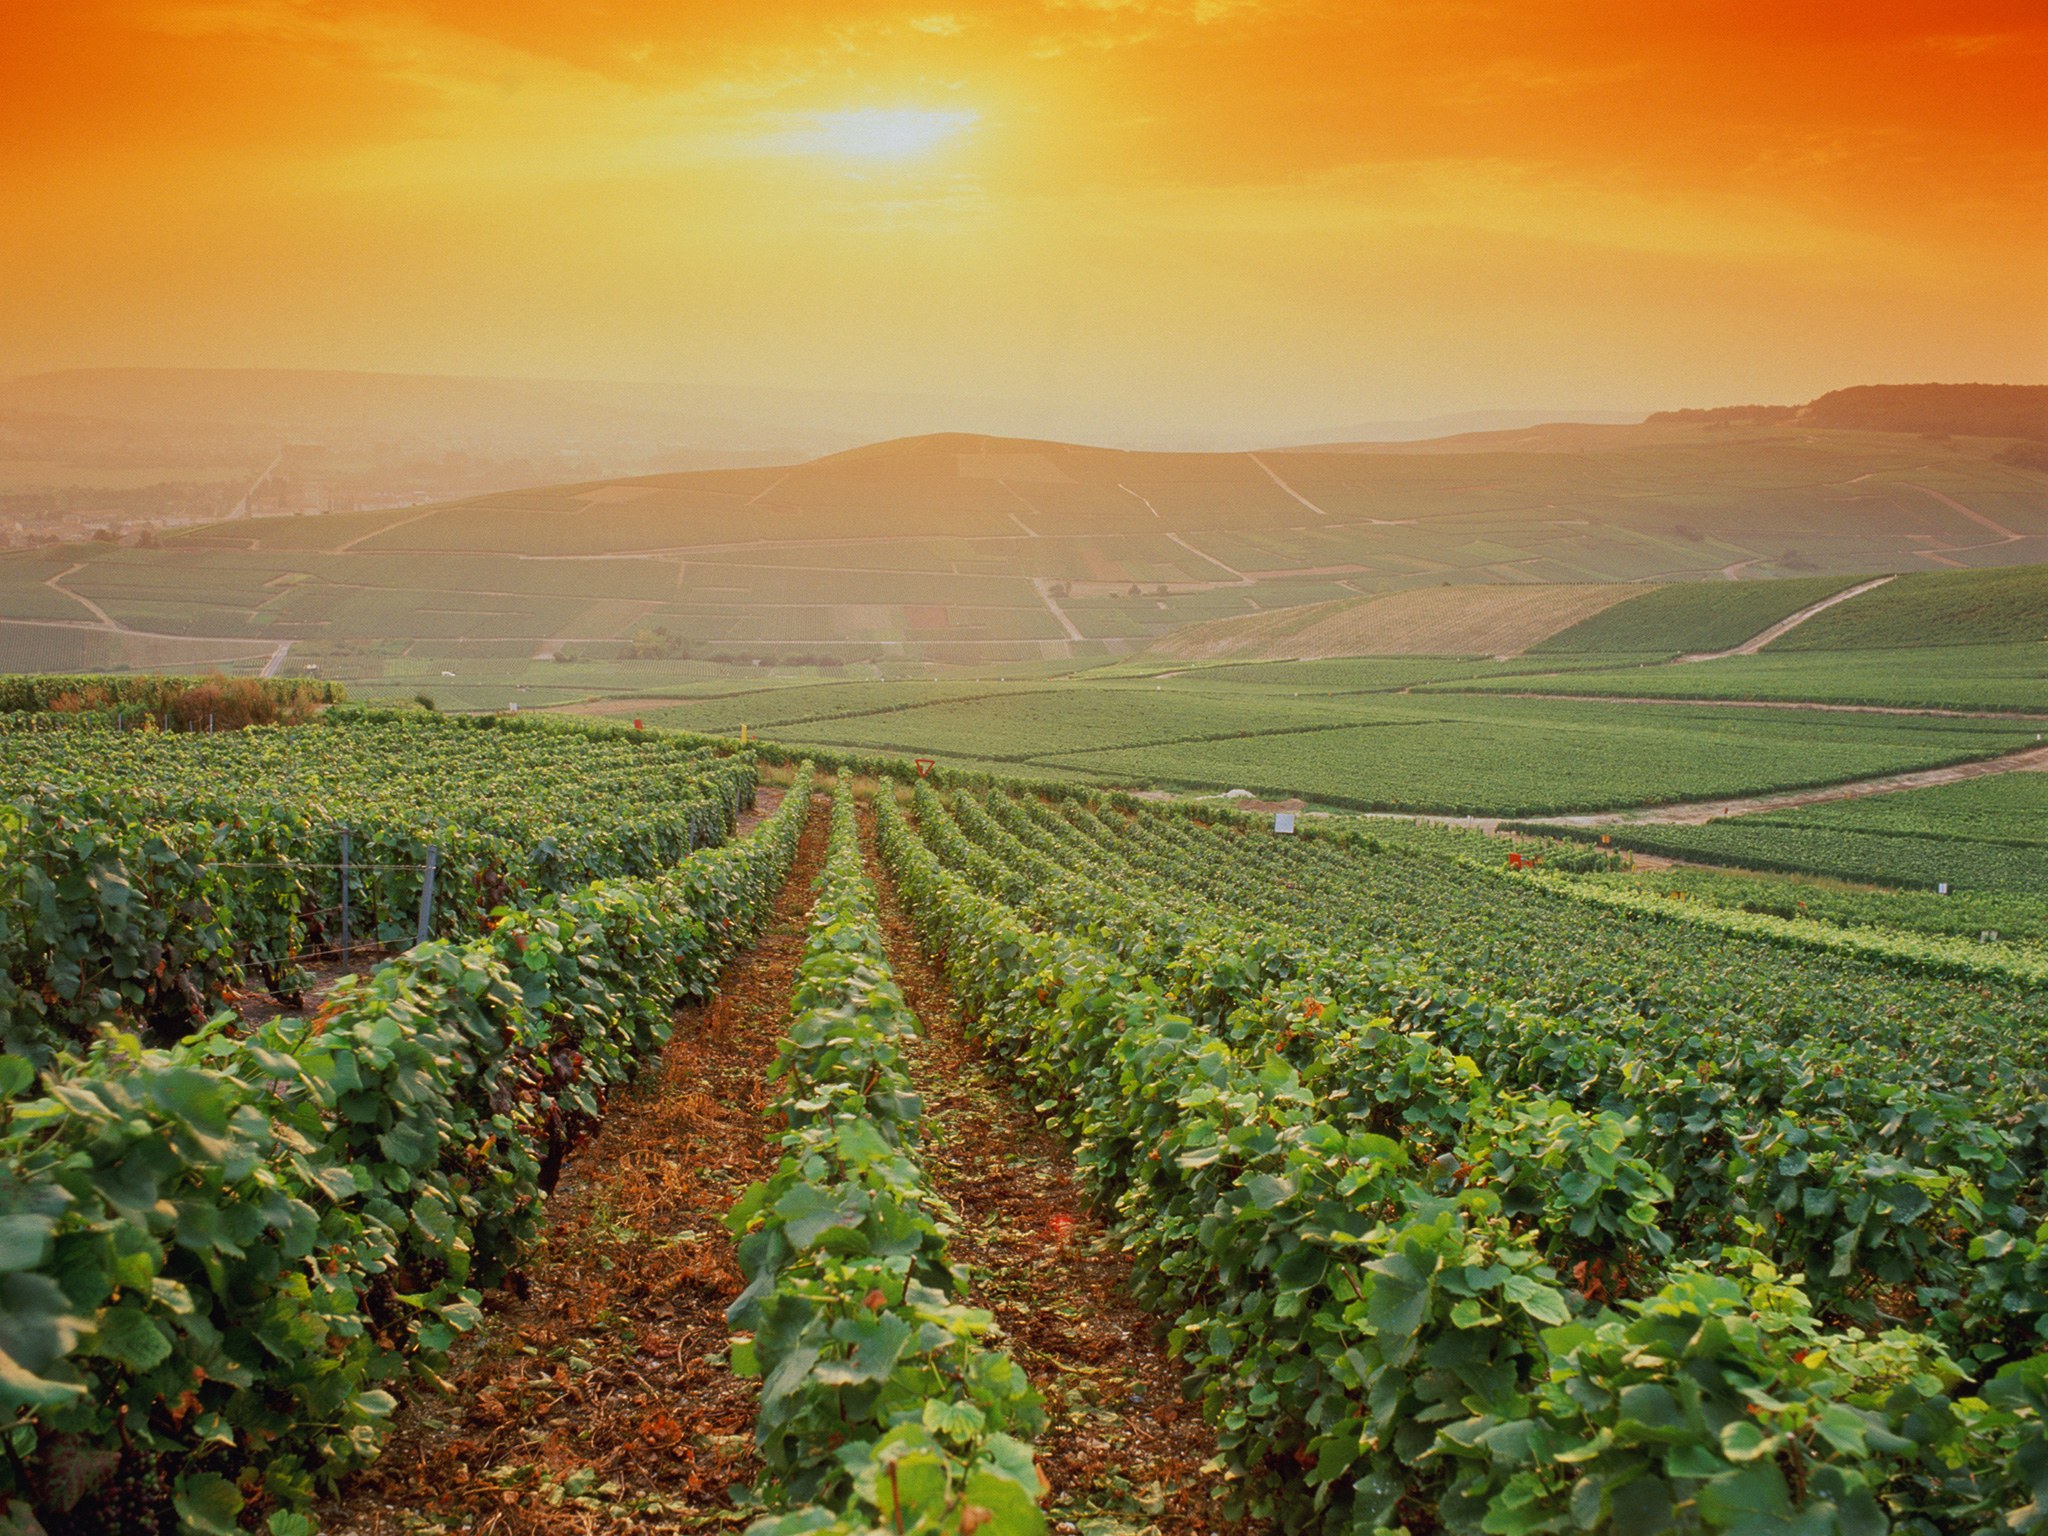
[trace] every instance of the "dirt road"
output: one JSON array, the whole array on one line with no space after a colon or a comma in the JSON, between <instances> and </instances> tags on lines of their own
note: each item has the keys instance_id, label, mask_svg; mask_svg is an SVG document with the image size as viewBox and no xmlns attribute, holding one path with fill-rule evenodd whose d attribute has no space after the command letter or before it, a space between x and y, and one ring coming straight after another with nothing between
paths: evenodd
<instances>
[{"instance_id":1,"label":"dirt road","mask_svg":"<svg viewBox=\"0 0 2048 1536\"><path fill-rule=\"evenodd\" d=\"M1885 575L1845 589L1797 611L1735 647L1715 652L1686 654L1676 658L1675 664L1694 663L1755 654L1771 643L1826 610L1886 584L1895 579L1892 575Z\"/></svg>"},{"instance_id":2,"label":"dirt road","mask_svg":"<svg viewBox=\"0 0 2048 1536\"><path fill-rule=\"evenodd\" d=\"M1585 827L1640 825L1699 825L1722 817L1741 816L1962 782L2012 772L2048 772L2048 745L2038 745L1996 757L1939 768L1902 773L1817 788L1752 797L1706 801L1613 812L1517 819L1528 824Z\"/></svg>"}]
</instances>

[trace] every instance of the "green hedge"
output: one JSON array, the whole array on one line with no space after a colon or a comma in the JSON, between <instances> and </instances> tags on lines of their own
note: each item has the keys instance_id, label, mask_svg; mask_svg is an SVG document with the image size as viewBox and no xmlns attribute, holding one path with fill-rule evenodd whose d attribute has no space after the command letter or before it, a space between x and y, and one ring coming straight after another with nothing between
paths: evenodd
<instances>
[{"instance_id":1,"label":"green hedge","mask_svg":"<svg viewBox=\"0 0 2048 1536\"><path fill-rule=\"evenodd\" d=\"M0 675L0 713L47 711L55 701L67 697L96 696L108 705L152 714L160 713L170 701L192 690L230 680L238 686L258 685L263 693L277 703L301 706L336 704L348 698L340 683L306 678L246 679L227 680L191 675L117 674L40 674L32 675Z\"/></svg>"}]
</instances>

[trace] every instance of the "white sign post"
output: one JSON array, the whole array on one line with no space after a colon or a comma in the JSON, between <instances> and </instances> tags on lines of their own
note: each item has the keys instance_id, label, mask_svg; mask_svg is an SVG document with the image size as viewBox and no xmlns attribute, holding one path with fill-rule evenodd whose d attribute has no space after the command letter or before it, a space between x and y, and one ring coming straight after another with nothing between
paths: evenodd
<instances>
[{"instance_id":1,"label":"white sign post","mask_svg":"<svg viewBox=\"0 0 2048 1536\"><path fill-rule=\"evenodd\" d=\"M1274 829L1277 834L1292 834L1295 830L1295 814L1291 812L1279 812L1275 814Z\"/></svg>"}]
</instances>

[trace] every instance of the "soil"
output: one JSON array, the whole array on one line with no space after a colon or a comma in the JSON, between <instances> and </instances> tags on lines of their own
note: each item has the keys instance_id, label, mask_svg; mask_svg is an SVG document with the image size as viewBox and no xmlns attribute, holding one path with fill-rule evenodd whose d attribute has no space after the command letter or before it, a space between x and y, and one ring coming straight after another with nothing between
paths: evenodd
<instances>
[{"instance_id":1,"label":"soil","mask_svg":"<svg viewBox=\"0 0 2048 1536\"><path fill-rule=\"evenodd\" d=\"M741 812L737 817L733 837L742 837L751 833L780 807L786 795L785 787L763 783L757 786L755 806L750 810Z\"/></svg>"},{"instance_id":2,"label":"soil","mask_svg":"<svg viewBox=\"0 0 2048 1536\"><path fill-rule=\"evenodd\" d=\"M344 965L338 958L300 964L308 980L300 993L300 1003L295 1008L259 986L226 994L226 1000L234 1009L246 1028L252 1029L275 1018L287 1015L310 1016L318 1011L344 979L366 972L388 957L382 949L372 944L357 945L349 964Z\"/></svg>"},{"instance_id":3,"label":"soil","mask_svg":"<svg viewBox=\"0 0 2048 1536\"><path fill-rule=\"evenodd\" d=\"M986 1056L964 1028L942 972L925 956L888 873L874 854L871 816L861 807L868 871L877 888L887 951L896 978L923 1027L923 1037L906 1055L925 1105L924 1169L959 1217L954 1250L975 1275L975 1301L995 1314L1007 1345L1045 1399L1049 1426L1034 1443L1037 1465L1052 1487L1047 1510L1056 1532L1106 1536L1126 1529L1172 1536L1264 1530L1258 1522L1232 1522L1222 1514L1223 1478L1208 1468L1217 1446L1198 1404L1184 1397L1181 1368L1165 1351L1165 1323L1130 1296L1131 1263L1105 1221L1091 1209L1066 1146L1021 1103L1002 1063Z\"/></svg>"},{"instance_id":4,"label":"soil","mask_svg":"<svg viewBox=\"0 0 2048 1536\"><path fill-rule=\"evenodd\" d=\"M814 881L825 851L826 817L813 813L790 876L754 946L732 961L712 1002L678 1010L675 1034L656 1069L612 1105L596 1139L573 1155L548 1209L548 1234L519 1283L487 1298L487 1320L449 1370L446 1395L422 1389L404 1407L383 1457L349 1481L321 1513L321 1528L337 1536L460 1530L486 1536L633 1536L742 1527L749 1517L730 1496L754 1479L755 1385L730 1374L724 1309L743 1286L723 1217L747 1185L772 1173L778 1159L768 1139L766 1072L784 1029ZM763 788L757 821L781 796Z\"/></svg>"}]
</instances>

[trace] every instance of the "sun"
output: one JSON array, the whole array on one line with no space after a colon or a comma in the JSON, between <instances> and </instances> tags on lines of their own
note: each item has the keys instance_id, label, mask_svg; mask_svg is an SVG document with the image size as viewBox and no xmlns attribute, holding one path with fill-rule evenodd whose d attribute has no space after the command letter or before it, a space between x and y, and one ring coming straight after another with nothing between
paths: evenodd
<instances>
[{"instance_id":1,"label":"sun","mask_svg":"<svg viewBox=\"0 0 2048 1536\"><path fill-rule=\"evenodd\" d=\"M771 151L790 154L811 154L871 160L909 159L928 153L976 126L980 115L970 110L900 109L862 109L806 114L797 124L767 141Z\"/></svg>"}]
</instances>

